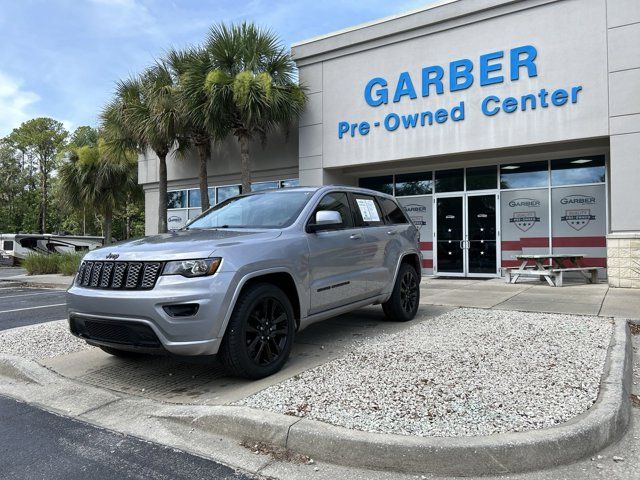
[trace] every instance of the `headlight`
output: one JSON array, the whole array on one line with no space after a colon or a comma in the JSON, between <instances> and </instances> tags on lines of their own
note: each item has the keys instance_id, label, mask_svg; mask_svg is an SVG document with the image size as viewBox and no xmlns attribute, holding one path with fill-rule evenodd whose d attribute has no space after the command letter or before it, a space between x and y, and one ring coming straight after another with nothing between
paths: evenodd
<instances>
[{"instance_id":1,"label":"headlight","mask_svg":"<svg viewBox=\"0 0 640 480\"><path fill-rule=\"evenodd\" d=\"M191 260L171 261L166 263L162 273L162 275L181 275L188 278L210 275L214 274L217 270L221 262L222 258L210 258L206 259L197 259Z\"/></svg>"}]
</instances>

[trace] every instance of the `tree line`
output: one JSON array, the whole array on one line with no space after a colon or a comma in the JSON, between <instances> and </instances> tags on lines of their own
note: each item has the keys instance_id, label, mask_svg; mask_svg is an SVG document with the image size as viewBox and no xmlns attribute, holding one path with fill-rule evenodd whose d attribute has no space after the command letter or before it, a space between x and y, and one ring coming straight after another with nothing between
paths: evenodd
<instances>
[{"instance_id":1,"label":"tree line","mask_svg":"<svg viewBox=\"0 0 640 480\"><path fill-rule=\"evenodd\" d=\"M167 232L167 157L171 154L184 156L190 151L197 152L202 212L210 207L208 191L208 165L215 145L232 137L238 144L242 189L244 193L251 191L251 144L256 140L266 143L269 132L294 126L306 103L305 88L298 84L296 66L288 50L274 32L245 21L238 24L214 24L203 44L181 49L169 49L164 56L138 74L117 82L113 97L100 112L98 128L80 127L71 136L58 121L48 118L39 118L27 121L2 140L0 148L0 168L10 179L0 185L0 232L69 230L75 233L102 233L109 244L113 235L122 238L143 234L144 228L142 191L137 184L137 156L154 154L158 159L159 197L158 232Z\"/></svg>"},{"instance_id":2,"label":"tree line","mask_svg":"<svg viewBox=\"0 0 640 480\"><path fill-rule=\"evenodd\" d=\"M89 126L80 126L70 135L60 121L50 118L42 117L25 121L0 141L0 168L4 177L0 183L0 233L64 233L106 236L110 241L115 224L115 236L121 239L142 235L144 231L144 211L142 190L137 183L137 159L131 153L126 157L113 162L104 152L104 142L99 131Z\"/></svg>"}]
</instances>

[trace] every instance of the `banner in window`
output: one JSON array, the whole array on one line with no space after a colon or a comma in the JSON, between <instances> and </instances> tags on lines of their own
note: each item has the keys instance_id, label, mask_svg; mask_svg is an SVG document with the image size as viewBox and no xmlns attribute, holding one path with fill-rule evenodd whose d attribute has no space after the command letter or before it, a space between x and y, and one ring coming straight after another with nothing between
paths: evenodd
<instances>
[{"instance_id":1,"label":"banner in window","mask_svg":"<svg viewBox=\"0 0 640 480\"><path fill-rule=\"evenodd\" d=\"M397 197L398 202L403 206L413 223L419 228L420 234L420 247L423 258L423 273L429 275L433 274L433 229L432 198L431 194L426 196L410 197Z\"/></svg>"}]
</instances>

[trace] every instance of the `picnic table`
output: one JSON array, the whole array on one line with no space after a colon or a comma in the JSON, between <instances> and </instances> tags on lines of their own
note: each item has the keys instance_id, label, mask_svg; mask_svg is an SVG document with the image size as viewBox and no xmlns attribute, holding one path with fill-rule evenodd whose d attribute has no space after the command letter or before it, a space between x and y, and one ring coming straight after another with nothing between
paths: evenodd
<instances>
[{"instance_id":1,"label":"picnic table","mask_svg":"<svg viewBox=\"0 0 640 480\"><path fill-rule=\"evenodd\" d=\"M516 257L521 263L519 267L506 268L506 283L516 283L520 276L538 276L541 280L544 278L550 286L561 287L563 284L563 274L566 272L578 272L584 276L589 283L598 283L598 271L603 267L585 267L582 262L584 255L580 254L538 254L534 255L517 255Z\"/></svg>"}]
</instances>

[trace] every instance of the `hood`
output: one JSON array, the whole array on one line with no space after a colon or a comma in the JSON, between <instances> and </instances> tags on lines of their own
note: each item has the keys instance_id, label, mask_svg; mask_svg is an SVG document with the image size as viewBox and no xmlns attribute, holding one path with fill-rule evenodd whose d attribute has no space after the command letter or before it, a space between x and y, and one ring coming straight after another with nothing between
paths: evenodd
<instances>
[{"instance_id":1,"label":"hood","mask_svg":"<svg viewBox=\"0 0 640 480\"><path fill-rule=\"evenodd\" d=\"M89 252L86 256L85 260L105 260L108 255L118 255L117 260L122 261L153 261L178 260L211 257L216 250L229 246L248 243L257 243L280 236L282 231L278 230L210 229L212 230L184 230L115 243Z\"/></svg>"}]
</instances>

